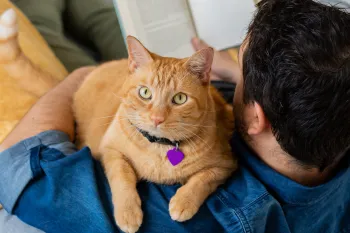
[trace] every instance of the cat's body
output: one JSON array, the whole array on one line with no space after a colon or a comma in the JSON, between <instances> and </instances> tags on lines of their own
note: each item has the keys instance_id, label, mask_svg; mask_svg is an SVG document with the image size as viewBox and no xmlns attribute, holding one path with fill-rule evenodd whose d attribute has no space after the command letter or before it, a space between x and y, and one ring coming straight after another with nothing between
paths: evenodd
<instances>
[{"instance_id":1,"label":"cat's body","mask_svg":"<svg viewBox=\"0 0 350 233\"><path fill-rule=\"evenodd\" d=\"M156 143L151 143L141 134L136 131L127 118L123 104L123 98L125 101L123 85L129 77L128 66L127 60L108 62L101 66L90 74L77 93L75 97L75 112L78 125L78 136L83 145L88 145L96 157L100 159L101 153L101 144L105 147L110 146L116 148L127 158L134 168L138 178L166 184L185 183L191 175L203 169L213 167L214 164L231 169L230 161L232 157L230 148L227 141L233 130L233 121L231 109L217 92L215 88L210 88L212 98L208 99L211 111L204 114L207 116L195 125L202 125L197 133L180 144L181 149L184 154L188 155L185 160L175 167L170 164L167 158L167 152L173 146L167 146Z\"/></svg>"},{"instance_id":2,"label":"cat's body","mask_svg":"<svg viewBox=\"0 0 350 233\"><path fill-rule=\"evenodd\" d=\"M149 52L134 38L128 37L129 60L113 61L100 66L90 73L74 97L74 110L77 121L79 146L89 146L97 159L101 160L111 187L117 224L124 232L136 232L142 223L141 203L136 188L137 182L142 179L164 184L182 183L175 196L171 199L169 207L170 215L174 220L183 221L190 219L198 210L207 197L232 174L236 167L236 160L232 155L228 141L233 129L233 119L232 110L213 87L209 86L209 74L213 56L213 49L205 49L186 59L163 58ZM15 32L6 37L2 34L10 30L0 31L0 51L13 51L14 55L7 58L3 63L8 72L30 91L40 96L54 85L50 76L31 64L19 48ZM184 159L174 167L167 157L168 150L173 149L175 144L184 155ZM149 136L167 139L169 143L165 145L155 142L150 142L142 132L146 132ZM27 75L36 77L24 77L20 80L19 74L23 72L23 68L20 64L25 64ZM6 24L14 17L9 14ZM33 84L32 79L42 80Z\"/></svg>"}]
</instances>

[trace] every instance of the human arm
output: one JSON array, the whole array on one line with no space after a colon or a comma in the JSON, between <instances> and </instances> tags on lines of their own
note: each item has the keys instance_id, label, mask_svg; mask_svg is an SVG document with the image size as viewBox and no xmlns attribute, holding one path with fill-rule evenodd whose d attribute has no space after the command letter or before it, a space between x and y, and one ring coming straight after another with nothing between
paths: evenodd
<instances>
[{"instance_id":1,"label":"human arm","mask_svg":"<svg viewBox=\"0 0 350 233\"><path fill-rule=\"evenodd\" d=\"M79 152L72 142L74 135L74 119L71 107L74 93L92 68L83 68L70 75L56 87L43 96L32 108L4 141L1 145L0 160L0 202L8 213L16 215L23 221L46 232L69 232L73 229L80 229L84 232L104 232L110 232L115 231L115 226L106 215L104 206L99 198L101 193L96 190L101 187L96 185L97 175L95 169L95 164L91 156L90 150L86 148ZM97 231L94 226L90 226L83 221L78 224L76 220L84 218L97 217L95 222L102 225ZM103 177L101 170L98 177ZM60 224L64 222L69 224Z\"/></svg>"}]
</instances>

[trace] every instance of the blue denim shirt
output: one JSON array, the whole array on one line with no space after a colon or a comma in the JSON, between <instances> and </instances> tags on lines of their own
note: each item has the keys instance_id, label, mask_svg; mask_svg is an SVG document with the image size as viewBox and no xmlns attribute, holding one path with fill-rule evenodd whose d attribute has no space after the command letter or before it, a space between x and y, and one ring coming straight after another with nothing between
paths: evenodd
<instances>
[{"instance_id":1,"label":"blue denim shirt","mask_svg":"<svg viewBox=\"0 0 350 233\"><path fill-rule=\"evenodd\" d=\"M171 186L159 185L147 182L140 182L138 188L144 213L144 220L139 232L177 232L199 232L203 233L222 232L251 232L286 233L290 232L303 233L322 232L339 233L350 232L350 182L349 153L344 160L343 167L334 178L325 184L315 187L305 187L279 174L259 160L249 149L237 134L232 138L232 145L240 159L239 168L235 174L209 198L192 219L181 224L170 219L168 205L170 199L175 193L179 185ZM21 220L45 232L64 233L97 233L120 232L114 221L109 186L99 163L92 159L89 148L85 148L79 151L70 143L67 135L58 131L48 131L34 137L21 142L0 154L0 202L9 213L17 215Z\"/></svg>"}]
</instances>

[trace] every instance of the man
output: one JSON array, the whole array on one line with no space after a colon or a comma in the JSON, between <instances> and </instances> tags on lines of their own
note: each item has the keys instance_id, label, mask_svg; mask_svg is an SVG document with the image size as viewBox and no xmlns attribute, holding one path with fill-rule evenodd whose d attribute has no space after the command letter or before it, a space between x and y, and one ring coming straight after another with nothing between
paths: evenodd
<instances>
[{"instance_id":1,"label":"man","mask_svg":"<svg viewBox=\"0 0 350 233\"><path fill-rule=\"evenodd\" d=\"M306 232L350 232L350 197L348 193L350 186L350 122L350 15L344 11L308 0L263 0L249 29L248 36L240 50L239 61L242 73L238 78L234 101L238 133L231 138L232 146L240 160L238 171L206 201L194 218L184 223L178 223L171 220L168 211L168 202L179 186L166 186L140 182L138 188L143 204L144 217L140 232ZM3 151L0 157L0 201L9 213L19 216L21 220L46 232L119 232L114 223L108 185L99 164L93 161L88 148L78 151L70 141L74 135L74 121L70 107L73 94L90 68L88 68L74 73L40 100L2 144Z\"/></svg>"}]
</instances>

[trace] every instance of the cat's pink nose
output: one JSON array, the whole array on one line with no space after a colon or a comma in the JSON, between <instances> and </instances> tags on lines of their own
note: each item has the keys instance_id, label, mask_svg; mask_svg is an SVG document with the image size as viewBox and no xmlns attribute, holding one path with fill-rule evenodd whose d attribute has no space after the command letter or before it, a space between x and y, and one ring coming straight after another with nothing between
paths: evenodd
<instances>
[{"instance_id":1,"label":"cat's pink nose","mask_svg":"<svg viewBox=\"0 0 350 233\"><path fill-rule=\"evenodd\" d=\"M162 116L153 115L152 114L151 119L154 123L156 127L157 126L164 122L164 117Z\"/></svg>"}]
</instances>

